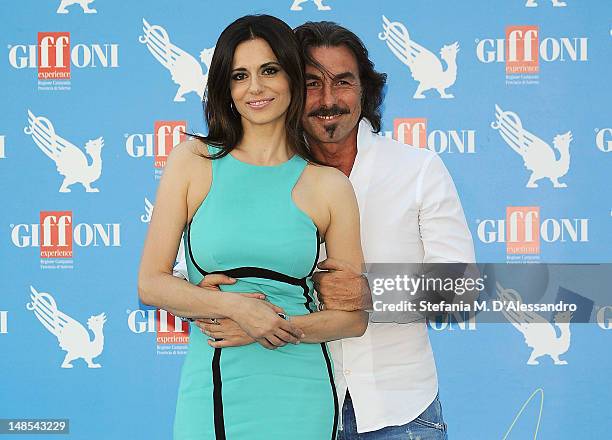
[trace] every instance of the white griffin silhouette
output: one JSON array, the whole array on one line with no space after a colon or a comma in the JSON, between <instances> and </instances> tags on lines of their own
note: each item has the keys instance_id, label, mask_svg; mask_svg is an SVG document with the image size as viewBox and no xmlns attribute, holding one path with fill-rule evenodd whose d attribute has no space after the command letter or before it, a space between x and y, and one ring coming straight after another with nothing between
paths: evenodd
<instances>
[{"instance_id":1,"label":"white griffin silhouette","mask_svg":"<svg viewBox=\"0 0 612 440\"><path fill-rule=\"evenodd\" d=\"M174 98L174 102L185 102L184 95L191 92L196 92L202 100L207 83L208 73L204 74L201 65L192 55L171 43L168 35L165 29L158 25L150 25L143 17L143 27L144 35L139 37L140 42L146 44L149 51L162 65L170 71L172 79L179 87ZM201 50L200 59L206 66L208 71L214 50L214 46L213 48Z\"/></svg>"},{"instance_id":2,"label":"white griffin silhouette","mask_svg":"<svg viewBox=\"0 0 612 440\"><path fill-rule=\"evenodd\" d=\"M88 192L99 192L99 189L90 187L92 183L100 178L102 170L101 148L105 145L102 137L86 142L85 151L92 159L92 164L88 165L88 159L80 149L70 142L55 133L53 124L46 117L37 117L28 109L28 118L29 126L24 128L24 132L30 135L41 151L55 162L60 175L65 177L58 192L70 192L69 186L77 182L82 184Z\"/></svg>"},{"instance_id":3,"label":"white griffin silhouette","mask_svg":"<svg viewBox=\"0 0 612 440\"><path fill-rule=\"evenodd\" d=\"M527 346L532 348L532 352L527 362L528 365L536 365L540 363L536 359L544 355L549 355L553 360L555 365L565 365L568 361L560 360L559 356L567 352L570 346L570 321L572 316L572 312L560 312L556 314L554 318L555 324L560 330L560 335L558 338L554 326L544 318L535 312L510 309L504 305L502 312L508 321L523 334ZM497 292L498 298L506 304L513 303L518 309L522 303L522 298L514 289L505 289L497 282Z\"/></svg>"},{"instance_id":4,"label":"white griffin silhouette","mask_svg":"<svg viewBox=\"0 0 612 440\"><path fill-rule=\"evenodd\" d=\"M560 183L558 179L566 175L569 170L570 162L569 146L573 139L571 130L564 134L555 136L553 140L553 146L559 153L558 160L554 151L546 142L523 128L521 120L517 114L509 111L504 111L496 104L496 121L491 124L492 128L499 131L500 135L513 150L522 156L526 168L532 172L526 187L531 188L539 187L536 182L545 177L551 180L555 188L567 187L566 183Z\"/></svg>"},{"instance_id":5,"label":"white griffin silhouette","mask_svg":"<svg viewBox=\"0 0 612 440\"><path fill-rule=\"evenodd\" d=\"M145 204L145 214L141 215L140 220L144 223L149 223L151 219L152 214L154 207L154 206L145 196L144 200Z\"/></svg>"},{"instance_id":6,"label":"white griffin silhouette","mask_svg":"<svg viewBox=\"0 0 612 440\"><path fill-rule=\"evenodd\" d=\"M70 12L65 8L74 4L79 4L83 10L84 13L97 13L97 10L89 8L89 4L95 0L62 0L56 12L59 14L66 14Z\"/></svg>"},{"instance_id":7,"label":"white griffin silhouette","mask_svg":"<svg viewBox=\"0 0 612 440\"><path fill-rule=\"evenodd\" d=\"M386 41L388 47L394 55L410 69L413 79L420 83L413 97L417 99L425 99L423 92L432 89L437 90L441 98L453 98L453 94L447 94L445 90L456 82L457 71L456 56L459 50L458 42L443 46L440 52L440 57L448 65L445 71L441 62L435 54L410 39L409 32L401 22L392 22L383 15L383 32L379 34L379 39Z\"/></svg>"},{"instance_id":8,"label":"white griffin silhouette","mask_svg":"<svg viewBox=\"0 0 612 440\"><path fill-rule=\"evenodd\" d=\"M80 358L84 359L89 368L100 368L101 364L93 363L93 359L102 353L104 345L103 327L106 321L106 317L104 313L89 318L86 325L93 333L94 339L90 341L90 335L82 324L58 310L56 302L50 294L37 292L34 287L30 286L32 302L26 305L27 310L32 310L43 326L57 338L61 349L67 352L63 362L60 368L73 368L72 361Z\"/></svg>"},{"instance_id":9,"label":"white griffin silhouette","mask_svg":"<svg viewBox=\"0 0 612 440\"><path fill-rule=\"evenodd\" d=\"M299 11L303 10L301 4L306 2L310 0L294 0L292 5L289 10L295 11ZM331 7L323 4L323 0L313 0L314 4L316 5L318 10L324 11L331 10Z\"/></svg>"},{"instance_id":10,"label":"white griffin silhouette","mask_svg":"<svg viewBox=\"0 0 612 440\"><path fill-rule=\"evenodd\" d=\"M567 6L567 3L563 1L557 0L552 0L552 6L555 7L563 7ZM527 0L526 4L524 5L527 7L538 7L537 0Z\"/></svg>"}]
</instances>

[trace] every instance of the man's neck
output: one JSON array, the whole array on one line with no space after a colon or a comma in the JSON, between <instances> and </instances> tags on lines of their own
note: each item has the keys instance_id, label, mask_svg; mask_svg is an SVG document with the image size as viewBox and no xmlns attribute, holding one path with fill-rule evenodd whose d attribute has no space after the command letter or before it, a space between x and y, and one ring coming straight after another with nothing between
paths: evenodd
<instances>
[{"instance_id":1,"label":"man's neck","mask_svg":"<svg viewBox=\"0 0 612 440\"><path fill-rule=\"evenodd\" d=\"M308 143L315 158L327 164L336 168L341 171L347 176L349 176L355 161L357 153L357 141L358 125L343 140L336 142L321 142L310 137L306 136Z\"/></svg>"}]
</instances>

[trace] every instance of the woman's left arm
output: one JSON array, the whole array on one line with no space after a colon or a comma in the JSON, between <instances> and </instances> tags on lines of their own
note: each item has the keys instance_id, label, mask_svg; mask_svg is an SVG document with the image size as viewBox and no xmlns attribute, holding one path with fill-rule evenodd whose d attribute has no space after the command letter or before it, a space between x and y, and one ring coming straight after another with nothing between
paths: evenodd
<instances>
[{"instance_id":1,"label":"woman's left arm","mask_svg":"<svg viewBox=\"0 0 612 440\"><path fill-rule=\"evenodd\" d=\"M324 167L318 170L322 175L318 182L321 188L320 192L322 199L327 202L330 217L328 226L325 232L326 253L329 260L341 261L357 273L361 273L364 265L364 260L361 246L359 212L354 190L348 178L337 169ZM317 343L351 337L362 336L368 325L368 312L360 310L355 311L323 310L323 311L302 315L293 316L289 318L295 325L302 329L305 335L300 342Z\"/></svg>"}]
</instances>

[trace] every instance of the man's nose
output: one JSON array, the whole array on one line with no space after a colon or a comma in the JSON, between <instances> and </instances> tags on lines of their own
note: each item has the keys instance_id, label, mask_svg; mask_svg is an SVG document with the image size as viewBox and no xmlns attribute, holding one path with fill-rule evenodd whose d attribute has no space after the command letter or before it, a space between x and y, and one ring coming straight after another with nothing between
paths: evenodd
<instances>
[{"instance_id":1,"label":"man's nose","mask_svg":"<svg viewBox=\"0 0 612 440\"><path fill-rule=\"evenodd\" d=\"M321 104L327 107L329 107L335 104L336 104L336 97L332 88L331 84L324 84L322 88L321 100Z\"/></svg>"}]
</instances>

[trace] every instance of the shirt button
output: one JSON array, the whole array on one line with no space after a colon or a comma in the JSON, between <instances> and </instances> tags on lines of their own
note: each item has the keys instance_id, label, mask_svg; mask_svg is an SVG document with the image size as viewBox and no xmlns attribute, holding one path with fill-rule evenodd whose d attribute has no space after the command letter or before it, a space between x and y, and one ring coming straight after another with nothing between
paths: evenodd
<instances>
[{"instance_id":1,"label":"shirt button","mask_svg":"<svg viewBox=\"0 0 612 440\"><path fill-rule=\"evenodd\" d=\"M349 375L351 374L351 370L349 369L345 369L344 372L345 375Z\"/></svg>"}]
</instances>

